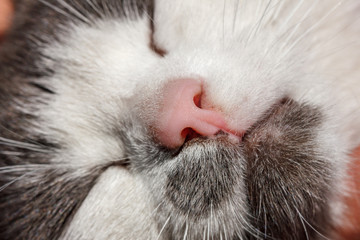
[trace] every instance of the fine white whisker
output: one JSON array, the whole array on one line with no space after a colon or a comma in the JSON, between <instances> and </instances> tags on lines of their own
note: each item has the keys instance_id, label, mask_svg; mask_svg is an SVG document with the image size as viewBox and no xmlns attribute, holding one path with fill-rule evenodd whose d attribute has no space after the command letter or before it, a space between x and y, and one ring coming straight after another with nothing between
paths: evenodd
<instances>
[{"instance_id":1,"label":"fine white whisker","mask_svg":"<svg viewBox=\"0 0 360 240\"><path fill-rule=\"evenodd\" d=\"M222 33L223 47L225 46L225 18L226 4L226 0L224 0L223 9L223 20L222 18L223 22L222 29Z\"/></svg>"},{"instance_id":2,"label":"fine white whisker","mask_svg":"<svg viewBox=\"0 0 360 240\"><path fill-rule=\"evenodd\" d=\"M355 46L360 47L356 45L360 45L360 40L354 40L350 42L348 42L340 46L337 46L332 49L331 48L328 52L321 54L323 55L317 55L316 59L318 60L322 60L322 59L331 57L331 56L343 51L347 49L348 48L354 49ZM329 41L331 40L325 40L321 43L325 43Z\"/></svg>"},{"instance_id":3,"label":"fine white whisker","mask_svg":"<svg viewBox=\"0 0 360 240\"><path fill-rule=\"evenodd\" d=\"M268 12L270 5L272 2L272 0L269 0L260 18L255 26L252 30L249 35L249 38L247 42L251 41L253 37L255 37L264 19L264 18Z\"/></svg>"},{"instance_id":4,"label":"fine white whisker","mask_svg":"<svg viewBox=\"0 0 360 240\"><path fill-rule=\"evenodd\" d=\"M238 7L239 9L239 4L240 0L237 0L236 3L234 10L233 25L232 30L233 34L235 31L237 19L238 14L239 10Z\"/></svg>"},{"instance_id":5,"label":"fine white whisker","mask_svg":"<svg viewBox=\"0 0 360 240\"><path fill-rule=\"evenodd\" d=\"M229 239L228 238L227 235L227 231L225 221L223 224L223 228L225 240Z\"/></svg>"},{"instance_id":6,"label":"fine white whisker","mask_svg":"<svg viewBox=\"0 0 360 240\"><path fill-rule=\"evenodd\" d=\"M311 229L315 231L318 235L327 240L331 240L322 234L317 230L306 220L295 206L294 207L297 212L299 216Z\"/></svg>"},{"instance_id":7,"label":"fine white whisker","mask_svg":"<svg viewBox=\"0 0 360 240\"><path fill-rule=\"evenodd\" d=\"M183 240L186 240L187 239L188 229L189 225L188 227L188 223L186 220L186 223L184 224L186 224L184 232Z\"/></svg>"},{"instance_id":8,"label":"fine white whisker","mask_svg":"<svg viewBox=\"0 0 360 240\"><path fill-rule=\"evenodd\" d=\"M91 23L89 18L82 14L79 9L76 9L75 4L76 3L72 0L73 4L73 6L72 6L63 0L57 0L63 7L67 9L74 15L84 22L88 24L90 24Z\"/></svg>"},{"instance_id":9,"label":"fine white whisker","mask_svg":"<svg viewBox=\"0 0 360 240\"><path fill-rule=\"evenodd\" d=\"M293 25L287 28L287 30L282 33L283 32L281 30L282 35L286 34L291 28L292 30L284 40L282 40L283 44L280 48L280 49L284 49L289 43L294 34L297 33L298 29L305 20L306 19L308 18L310 14L315 8L318 2L318 0L316 2L315 0L309 9L308 7L308 9L299 21L293 27ZM282 55L285 56L286 56L286 54ZM279 58L282 59L283 57ZM292 13L295 14L295 13L296 12ZM297 8L296 11L298 10ZM278 41L277 39L276 41Z\"/></svg>"},{"instance_id":10,"label":"fine white whisker","mask_svg":"<svg viewBox=\"0 0 360 240\"><path fill-rule=\"evenodd\" d=\"M244 224L244 230L256 238L257 238L260 236L264 236L264 235L260 230L255 227L246 219L244 218L246 217L240 214L235 216L238 222L242 224ZM230 212L234 212L235 210L235 209L232 202L229 202L228 207L229 207L228 211ZM250 218L254 219L254 216L247 212L245 212L245 213L249 219Z\"/></svg>"},{"instance_id":11,"label":"fine white whisker","mask_svg":"<svg viewBox=\"0 0 360 240\"><path fill-rule=\"evenodd\" d=\"M264 237L266 240L267 236L267 213L264 203L263 205L263 201L261 201L260 205L264 206L262 207L263 211L264 225Z\"/></svg>"},{"instance_id":12,"label":"fine white whisker","mask_svg":"<svg viewBox=\"0 0 360 240\"><path fill-rule=\"evenodd\" d=\"M287 50L284 55L285 57L300 41L314 30L329 16L340 6L342 2L340 2L335 6L325 15L319 20L318 21L318 22L314 24L298 37L287 49Z\"/></svg>"},{"instance_id":13,"label":"fine white whisker","mask_svg":"<svg viewBox=\"0 0 360 240\"><path fill-rule=\"evenodd\" d=\"M259 214L261 212L262 200L263 195L261 193L259 199L259 205L258 212ZM259 220L260 216L260 214L257 216L257 220Z\"/></svg>"},{"instance_id":14,"label":"fine white whisker","mask_svg":"<svg viewBox=\"0 0 360 240\"><path fill-rule=\"evenodd\" d=\"M210 206L210 228L212 228L213 224L213 216L214 218L213 213L213 204L211 201Z\"/></svg>"},{"instance_id":15,"label":"fine white whisker","mask_svg":"<svg viewBox=\"0 0 360 240\"><path fill-rule=\"evenodd\" d=\"M105 2L106 1L101 1L100 4L101 2L101 6L104 12L103 16L105 17L103 18L111 18L112 16L111 10L109 9Z\"/></svg>"},{"instance_id":16,"label":"fine white whisker","mask_svg":"<svg viewBox=\"0 0 360 240\"><path fill-rule=\"evenodd\" d=\"M59 8L53 4L49 3L48 0L37 0L40 2L52 9L56 12L57 12L64 16L69 18L70 19L75 19L76 16L71 15Z\"/></svg>"},{"instance_id":17,"label":"fine white whisker","mask_svg":"<svg viewBox=\"0 0 360 240\"><path fill-rule=\"evenodd\" d=\"M10 173L19 172L23 172L34 169L34 170L38 170L49 169L53 168L53 166L46 164L23 164L25 165L20 165L8 166L0 167L0 173Z\"/></svg>"},{"instance_id":18,"label":"fine white whisker","mask_svg":"<svg viewBox=\"0 0 360 240\"><path fill-rule=\"evenodd\" d=\"M299 1L298 3L293 9L287 17L283 22L279 29L279 32L287 32L283 29L288 29L288 25L290 20L294 17L295 13L297 12L304 2L304 0ZM306 13L305 15L307 15Z\"/></svg>"},{"instance_id":19,"label":"fine white whisker","mask_svg":"<svg viewBox=\"0 0 360 240\"><path fill-rule=\"evenodd\" d=\"M26 141L32 142L31 143L32 145L38 147L38 148L42 148L44 149L48 148L48 147L32 139L29 139L25 137ZM23 138L24 138L23 136L7 128L1 124L0 123L0 127L9 133L22 139ZM1 135L0 137L0 142L1 140ZM9 139L9 140L14 141L14 140ZM8 139L7 137L6 139Z\"/></svg>"},{"instance_id":20,"label":"fine white whisker","mask_svg":"<svg viewBox=\"0 0 360 240\"><path fill-rule=\"evenodd\" d=\"M306 237L307 240L309 240L309 236L308 235L307 229L301 216L297 210L297 212L298 214L303 227Z\"/></svg>"},{"instance_id":21,"label":"fine white whisker","mask_svg":"<svg viewBox=\"0 0 360 240\"><path fill-rule=\"evenodd\" d=\"M5 151L1 150L0 153L0 154L8 156L20 156L24 154L21 152L9 151Z\"/></svg>"},{"instance_id":22,"label":"fine white whisker","mask_svg":"<svg viewBox=\"0 0 360 240\"><path fill-rule=\"evenodd\" d=\"M236 233L237 237L241 240L243 240L244 239L242 235L240 233ZM255 235L255 237L256 237L256 236Z\"/></svg>"},{"instance_id":23,"label":"fine white whisker","mask_svg":"<svg viewBox=\"0 0 360 240\"><path fill-rule=\"evenodd\" d=\"M90 24L89 18L86 17L82 14L76 9L67 3L63 0L58 0L59 3L65 8L69 10L69 12L70 12L79 19L88 24Z\"/></svg>"},{"instance_id":24,"label":"fine white whisker","mask_svg":"<svg viewBox=\"0 0 360 240\"><path fill-rule=\"evenodd\" d=\"M20 180L26 176L36 171L31 171L33 172L27 172L20 176L15 178L9 182L0 187L0 192L1 192L8 187L14 183Z\"/></svg>"},{"instance_id":25,"label":"fine white whisker","mask_svg":"<svg viewBox=\"0 0 360 240\"><path fill-rule=\"evenodd\" d=\"M280 3L277 4L277 8L274 11L271 17L272 22L273 21L278 19L281 12L284 8L284 6L286 2L286 1L279 0L278 2ZM301 0L303 1L305 0Z\"/></svg>"},{"instance_id":26,"label":"fine white whisker","mask_svg":"<svg viewBox=\"0 0 360 240\"><path fill-rule=\"evenodd\" d=\"M210 226L211 228L210 223L211 219L210 221L211 217L210 219L208 217L207 222L207 240L211 239L210 238Z\"/></svg>"},{"instance_id":27,"label":"fine white whisker","mask_svg":"<svg viewBox=\"0 0 360 240\"><path fill-rule=\"evenodd\" d=\"M43 148L42 146L34 145L35 144L26 143L14 140L8 139L9 138L0 137L0 145L4 145L18 148L25 149L37 152L49 153L52 151Z\"/></svg>"},{"instance_id":28,"label":"fine white whisker","mask_svg":"<svg viewBox=\"0 0 360 240\"><path fill-rule=\"evenodd\" d=\"M167 225L171 218L171 215L170 215L165 222L159 233L157 237L157 240L159 240L161 236L161 235L165 229Z\"/></svg>"},{"instance_id":29,"label":"fine white whisker","mask_svg":"<svg viewBox=\"0 0 360 240\"><path fill-rule=\"evenodd\" d=\"M148 12L149 11L144 11L144 13L153 25L154 23L155 25L155 22L153 18Z\"/></svg>"},{"instance_id":30,"label":"fine white whisker","mask_svg":"<svg viewBox=\"0 0 360 240\"><path fill-rule=\"evenodd\" d=\"M150 218L151 217L155 215L157 211L164 202L165 201L161 201L154 209L150 214Z\"/></svg>"},{"instance_id":31,"label":"fine white whisker","mask_svg":"<svg viewBox=\"0 0 360 240\"><path fill-rule=\"evenodd\" d=\"M95 6L95 4L93 0L86 0L89 6L101 17L103 17L103 13L100 12L98 8L100 6Z\"/></svg>"}]
</instances>

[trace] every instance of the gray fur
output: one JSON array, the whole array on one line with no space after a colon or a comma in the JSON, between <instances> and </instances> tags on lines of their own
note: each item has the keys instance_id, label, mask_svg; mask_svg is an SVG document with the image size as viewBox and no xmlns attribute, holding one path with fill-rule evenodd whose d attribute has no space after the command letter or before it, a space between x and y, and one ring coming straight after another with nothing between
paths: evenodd
<instances>
[{"instance_id":1,"label":"gray fur","mask_svg":"<svg viewBox=\"0 0 360 240\"><path fill-rule=\"evenodd\" d=\"M214 139L196 138L186 142L182 148L171 151L152 144L150 139L146 139L146 131L130 122L121 133L128 150L127 154L136 158L130 158L130 167L144 177L144 181L152 191L160 229L168 221L163 234L166 239L181 239L186 228L190 239L199 239L208 231L210 236L216 239L227 234L233 240L244 234L243 229L247 229L247 239L305 239L307 235L312 238L318 237L320 233L325 235L332 227L329 221L329 198L333 182L332 167L327 159L330 154L322 152L316 137L321 128L323 117L318 108L303 104L299 104L289 99L285 99L273 106L245 135L241 143L235 144L223 133L219 133ZM250 221L252 226L247 225L245 219ZM304 227L304 218L309 221ZM251 214L245 213L248 207ZM221 226L226 226L226 232ZM309 224L317 229L311 228Z\"/></svg>"},{"instance_id":2,"label":"gray fur","mask_svg":"<svg viewBox=\"0 0 360 240\"><path fill-rule=\"evenodd\" d=\"M39 50L44 47L59 40L59 29L64 31L69 23L82 21L81 19L67 18L58 11L39 1L15 1L16 13L12 27L6 36L0 50L0 126L1 138L6 140L0 142L0 165L2 169L0 175L0 239L57 239L67 226L95 182L100 173L110 166L97 166L85 172L78 173L77 169L69 168L60 164L50 164L50 161L57 152L61 151L61 146L57 143L31 131L35 127L32 123L38 121L38 116L32 114L56 95L50 84L41 80L52 75L56 69L57 63L49 56L44 56ZM151 1L109 1L115 14L113 18L135 17L152 7ZM90 6L82 1L68 1L76 7L80 9L88 16L100 18ZM64 6L55 1L51 1L53 7L64 10ZM106 11L101 1L94 3L100 11ZM54 69L45 67L44 60L50 61ZM27 111L23 112L23 106L32 106ZM125 4L129 11L125 12L121 6ZM10 139L16 143L9 144L6 139Z\"/></svg>"}]
</instances>

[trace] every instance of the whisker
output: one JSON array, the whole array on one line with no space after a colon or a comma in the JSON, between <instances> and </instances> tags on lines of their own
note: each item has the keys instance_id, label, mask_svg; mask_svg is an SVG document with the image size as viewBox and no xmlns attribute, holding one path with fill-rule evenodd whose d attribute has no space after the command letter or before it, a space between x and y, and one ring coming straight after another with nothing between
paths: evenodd
<instances>
[{"instance_id":1,"label":"whisker","mask_svg":"<svg viewBox=\"0 0 360 240\"><path fill-rule=\"evenodd\" d=\"M70 15L66 12L54 5L50 3L46 0L37 0L40 2L52 9L56 12L62 14L64 16L68 17L70 19L74 19L74 16Z\"/></svg>"},{"instance_id":2,"label":"whisker","mask_svg":"<svg viewBox=\"0 0 360 240\"><path fill-rule=\"evenodd\" d=\"M213 224L212 220L213 222L213 216L214 218L213 213L213 205L211 201L210 208L210 228L211 228Z\"/></svg>"},{"instance_id":3,"label":"whisker","mask_svg":"<svg viewBox=\"0 0 360 240\"><path fill-rule=\"evenodd\" d=\"M210 238L210 224L211 218L209 219L208 217L207 223L208 221L207 232L207 240L211 239Z\"/></svg>"},{"instance_id":4,"label":"whisker","mask_svg":"<svg viewBox=\"0 0 360 240\"><path fill-rule=\"evenodd\" d=\"M187 220L185 224L187 225L185 227L183 240L186 240L187 239L188 229L188 223Z\"/></svg>"},{"instance_id":5,"label":"whisker","mask_svg":"<svg viewBox=\"0 0 360 240\"><path fill-rule=\"evenodd\" d=\"M269 0L260 18L257 23L255 28L253 28L254 32L253 30L249 35L249 37L248 41L250 41L253 37L254 35L255 37L259 29L261 24L262 24L264 18L268 12L269 7L272 2L272 0Z\"/></svg>"},{"instance_id":6,"label":"whisker","mask_svg":"<svg viewBox=\"0 0 360 240\"><path fill-rule=\"evenodd\" d=\"M109 8L106 4L106 1L101 1L101 4L104 11L104 17L111 18L113 16L110 9Z\"/></svg>"},{"instance_id":7,"label":"whisker","mask_svg":"<svg viewBox=\"0 0 360 240\"><path fill-rule=\"evenodd\" d=\"M318 60L320 60L331 56L335 54L345 50L346 49L351 47L353 50L356 46L357 45L360 45L360 41L358 40L353 40L355 41L348 42L340 46L338 46L332 49L328 52L322 55L319 55L315 58ZM326 42L331 40L332 39L329 39L325 40L324 43ZM360 47L358 46L356 47Z\"/></svg>"},{"instance_id":8,"label":"whisker","mask_svg":"<svg viewBox=\"0 0 360 240\"><path fill-rule=\"evenodd\" d=\"M7 132L11 134L20 138L24 138L23 136L9 129L1 124L0 123L0 127L6 131ZM26 140L41 148L48 148L47 146L40 143L32 139L25 138L25 140ZM1 139L1 135L0 137Z\"/></svg>"},{"instance_id":9,"label":"whisker","mask_svg":"<svg viewBox=\"0 0 360 240\"><path fill-rule=\"evenodd\" d=\"M285 56L298 44L301 40L314 30L330 15L343 3L341 2L340 2L336 5L325 15L316 23L309 28L293 42L287 50L284 55Z\"/></svg>"},{"instance_id":10,"label":"whisker","mask_svg":"<svg viewBox=\"0 0 360 240\"><path fill-rule=\"evenodd\" d=\"M233 27L232 31L233 33L235 32L237 17L239 10L239 8L238 10L240 0L237 0L236 3L234 10L235 10L233 20Z\"/></svg>"},{"instance_id":11,"label":"whisker","mask_svg":"<svg viewBox=\"0 0 360 240\"><path fill-rule=\"evenodd\" d=\"M156 206L158 207L154 207L156 208L150 213L150 216L153 216L161 205L165 202L163 201L162 201Z\"/></svg>"},{"instance_id":12,"label":"whisker","mask_svg":"<svg viewBox=\"0 0 360 240\"><path fill-rule=\"evenodd\" d=\"M161 235L169 221L171 217L172 216L169 216L161 229L158 235L157 240L159 240Z\"/></svg>"},{"instance_id":13,"label":"whisker","mask_svg":"<svg viewBox=\"0 0 360 240\"><path fill-rule=\"evenodd\" d=\"M279 48L283 49L288 45L291 39L297 31L298 29L305 20L306 19L309 17L310 13L314 10L316 5L319 2L317 1L319 0L315 1L314 2L311 6L305 13L299 21L293 26L288 27L288 29L282 34L286 34L292 27L292 30L285 39L284 41L283 39L284 44ZM288 54L283 54L283 56L279 59L281 59ZM296 6L296 10L298 10L298 9ZM298 5L299 8L301 6L299 5ZM292 13L295 14L295 13L296 12ZM278 42L278 39L277 40Z\"/></svg>"},{"instance_id":14,"label":"whisker","mask_svg":"<svg viewBox=\"0 0 360 240\"><path fill-rule=\"evenodd\" d=\"M266 240L267 236L267 216L266 218L267 213L265 205L264 206L263 202L262 200L260 204L263 205L263 209L262 207L264 214L263 212L264 218L264 237Z\"/></svg>"},{"instance_id":15,"label":"whisker","mask_svg":"<svg viewBox=\"0 0 360 240\"><path fill-rule=\"evenodd\" d=\"M256 238L257 238L260 236L264 236L264 233L263 233L258 229L255 227L246 219L240 214L241 215L236 215L237 221L243 224L244 224L244 230ZM228 207L230 207L231 208L226 211L232 212L236 211L235 210L232 202L229 202ZM247 217L255 219L256 218L249 213L247 212L244 213L248 216Z\"/></svg>"},{"instance_id":16,"label":"whisker","mask_svg":"<svg viewBox=\"0 0 360 240\"><path fill-rule=\"evenodd\" d=\"M69 10L69 12L70 12L79 19L88 24L90 24L91 23L88 18L87 18L82 14L75 8L67 3L63 0L57 0L63 7Z\"/></svg>"},{"instance_id":17,"label":"whisker","mask_svg":"<svg viewBox=\"0 0 360 240\"><path fill-rule=\"evenodd\" d=\"M277 8L274 12L271 17L272 20L277 20L279 17L280 13L284 8L284 3L285 5L286 1L279 0L279 3L277 4ZM305 0L301 0L303 1Z\"/></svg>"},{"instance_id":18,"label":"whisker","mask_svg":"<svg viewBox=\"0 0 360 240\"><path fill-rule=\"evenodd\" d=\"M47 169L53 168L53 166L41 164L27 164L23 165L19 165L9 166L0 167L0 173L11 173L16 172L27 171L33 169L38 170Z\"/></svg>"},{"instance_id":19,"label":"whisker","mask_svg":"<svg viewBox=\"0 0 360 240\"><path fill-rule=\"evenodd\" d=\"M227 232L225 222L223 226L225 240L229 239L227 237Z\"/></svg>"},{"instance_id":20,"label":"whisker","mask_svg":"<svg viewBox=\"0 0 360 240\"><path fill-rule=\"evenodd\" d=\"M280 28L280 32L287 32L283 29L288 29L288 24L291 19L292 19L296 12L297 12L304 2L304 0L299 1L298 3L293 9L287 17L283 22ZM307 15L306 13L305 15Z\"/></svg>"},{"instance_id":21,"label":"whisker","mask_svg":"<svg viewBox=\"0 0 360 240\"><path fill-rule=\"evenodd\" d=\"M237 232L237 237L241 240L243 240L243 237L238 233ZM255 237L256 237L256 236L255 235Z\"/></svg>"},{"instance_id":22,"label":"whisker","mask_svg":"<svg viewBox=\"0 0 360 240\"><path fill-rule=\"evenodd\" d=\"M0 144L3 145L20 148L23 149L31 150L37 152L49 153L52 151L44 149L40 146L34 145L35 144L26 143L14 140L8 139L9 138L0 137Z\"/></svg>"},{"instance_id":23,"label":"whisker","mask_svg":"<svg viewBox=\"0 0 360 240\"><path fill-rule=\"evenodd\" d=\"M149 13L148 12L144 10L144 14L145 14L152 24L154 24L155 23L153 17L149 15Z\"/></svg>"},{"instance_id":24,"label":"whisker","mask_svg":"<svg viewBox=\"0 0 360 240\"><path fill-rule=\"evenodd\" d=\"M86 0L88 4L99 16L99 17L103 17L103 13L100 12L98 8L98 5L96 8L94 1L92 0Z\"/></svg>"},{"instance_id":25,"label":"whisker","mask_svg":"<svg viewBox=\"0 0 360 240\"><path fill-rule=\"evenodd\" d=\"M323 238L327 240L331 240L322 234L317 230L307 221L306 220L301 214L298 209L294 206L294 207L298 214L301 219L313 230Z\"/></svg>"},{"instance_id":26,"label":"whisker","mask_svg":"<svg viewBox=\"0 0 360 240\"><path fill-rule=\"evenodd\" d=\"M17 181L21 180L21 179L30 174L36 171L31 171L33 172L27 172L20 176L15 178L9 182L0 187L0 192L1 192L8 187Z\"/></svg>"},{"instance_id":27,"label":"whisker","mask_svg":"<svg viewBox=\"0 0 360 240\"><path fill-rule=\"evenodd\" d=\"M303 220L299 213L298 211L298 213L299 217L303 227L304 231L305 231L306 239L309 240L309 238L307 230Z\"/></svg>"},{"instance_id":28,"label":"whisker","mask_svg":"<svg viewBox=\"0 0 360 240\"><path fill-rule=\"evenodd\" d=\"M20 152L8 151L0 151L0 154L8 156L20 156L24 154Z\"/></svg>"},{"instance_id":29,"label":"whisker","mask_svg":"<svg viewBox=\"0 0 360 240\"><path fill-rule=\"evenodd\" d=\"M225 16L226 4L226 0L224 0L223 9L223 20L222 33L223 47L225 46Z\"/></svg>"}]
</instances>

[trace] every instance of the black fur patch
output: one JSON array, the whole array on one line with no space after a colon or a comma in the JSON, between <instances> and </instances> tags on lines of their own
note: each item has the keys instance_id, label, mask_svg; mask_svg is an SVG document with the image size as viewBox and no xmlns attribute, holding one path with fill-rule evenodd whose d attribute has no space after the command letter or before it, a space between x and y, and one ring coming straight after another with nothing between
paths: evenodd
<instances>
[{"instance_id":1,"label":"black fur patch","mask_svg":"<svg viewBox=\"0 0 360 240\"><path fill-rule=\"evenodd\" d=\"M222 201L228 198L231 193L236 182L242 174L241 163L242 162L238 152L234 150L235 146L231 146L227 141L223 144L218 144L223 140L217 137L215 145L213 140L205 140L197 139L187 145L197 145L193 150L187 149L188 147L183 148L183 153L176 157L176 162L174 167L167 175L166 192L166 196L176 209L180 210L182 213L194 218L209 216L210 212L209 206L212 206L213 210L217 210Z\"/></svg>"},{"instance_id":2,"label":"black fur patch","mask_svg":"<svg viewBox=\"0 0 360 240\"><path fill-rule=\"evenodd\" d=\"M99 174L99 170L90 171L86 176L76 177L76 170L53 166L40 165L36 167L29 166L27 170L8 173L2 176L0 183L2 187L9 183L12 183L2 191L0 201L1 216L0 219L0 233L1 239L6 239L10 240L19 239L58 239L61 234L83 201L94 184Z\"/></svg>"},{"instance_id":3,"label":"black fur patch","mask_svg":"<svg viewBox=\"0 0 360 240\"><path fill-rule=\"evenodd\" d=\"M267 239L303 239L319 237L318 231L324 235L329 226L328 198L331 187L331 168L330 159L326 159L326 155L319 150L316 138L323 118L319 110L303 104L299 104L293 101L287 101L274 107L264 118L254 126L244 138L244 153L247 161L246 182L252 224L262 233L256 237ZM256 239L249 234L249 239Z\"/></svg>"},{"instance_id":4,"label":"black fur patch","mask_svg":"<svg viewBox=\"0 0 360 240\"><path fill-rule=\"evenodd\" d=\"M70 23L78 23L91 25L95 19L104 18L136 18L145 14L152 15L153 5L153 0L110 0L74 1L70 0L60 1L31 1L15 0L15 17L11 28L4 37L0 50L0 222L0 239L57 239L64 230L71 219L106 166L93 167L89 169L75 169L68 165L57 165L50 161L56 156L61 155L62 146L54 140L50 140L45 136L35 134L37 125L42 124L38 122L39 117L35 113L50 99L56 97L56 93L46 79L56 72L58 63L51 56L47 56L41 51L48 45L60 41L61 37L67 30ZM76 9L78 14L74 13L71 9Z\"/></svg>"}]
</instances>

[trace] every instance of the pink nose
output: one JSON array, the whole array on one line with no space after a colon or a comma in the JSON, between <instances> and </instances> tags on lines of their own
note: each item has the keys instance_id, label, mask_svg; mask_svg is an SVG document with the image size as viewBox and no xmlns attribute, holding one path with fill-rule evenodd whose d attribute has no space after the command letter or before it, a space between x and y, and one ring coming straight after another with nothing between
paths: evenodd
<instances>
[{"instance_id":1,"label":"pink nose","mask_svg":"<svg viewBox=\"0 0 360 240\"><path fill-rule=\"evenodd\" d=\"M226 131L226 123L223 117L219 112L209 109L205 109L201 108L202 83L200 80L192 79L180 79L171 82L166 85L163 91L164 94L160 116L156 127L158 140L165 146L170 147L176 147L181 146L184 142L186 137L192 135L195 131L197 135L206 136L211 136L222 130Z\"/></svg>"}]
</instances>

